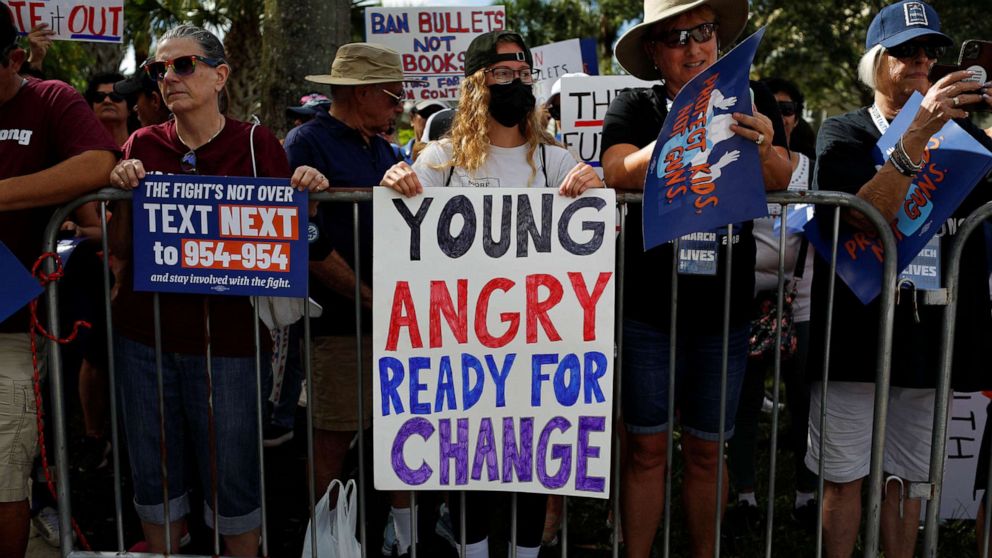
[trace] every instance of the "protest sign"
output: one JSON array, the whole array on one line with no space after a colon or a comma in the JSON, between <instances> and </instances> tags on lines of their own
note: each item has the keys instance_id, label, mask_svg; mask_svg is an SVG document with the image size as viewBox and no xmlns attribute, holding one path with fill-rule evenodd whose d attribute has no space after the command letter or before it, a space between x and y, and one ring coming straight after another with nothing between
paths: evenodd
<instances>
[{"instance_id":1,"label":"protest sign","mask_svg":"<svg viewBox=\"0 0 992 558\"><path fill-rule=\"evenodd\" d=\"M562 79L561 106L562 141L572 154L580 161L593 166L601 179L603 175L600 162L601 154L601 137L604 118L610 103L622 89L634 87L650 87L654 83L641 80L632 76L571 76Z\"/></svg>"},{"instance_id":2,"label":"protest sign","mask_svg":"<svg viewBox=\"0 0 992 558\"><path fill-rule=\"evenodd\" d=\"M612 431L614 267L615 192L595 189L574 200L547 189L436 188L409 199L383 187L372 191L375 224L373 290L373 410L375 487L382 490L470 489L551 493L608 498Z\"/></svg>"},{"instance_id":3,"label":"protest sign","mask_svg":"<svg viewBox=\"0 0 992 558\"><path fill-rule=\"evenodd\" d=\"M369 7L365 10L366 41L387 46L400 54L408 99L417 101L431 99L452 100L457 99L460 82L464 72L465 51L473 39L479 34L504 28L505 12L503 5L477 7L415 7L393 8Z\"/></svg>"},{"instance_id":4,"label":"protest sign","mask_svg":"<svg viewBox=\"0 0 992 558\"><path fill-rule=\"evenodd\" d=\"M538 105L543 105L551 95L551 90L555 82L565 74L581 72L591 75L598 74L598 62L595 57L595 52L593 48L591 58L587 49L583 48L588 39L570 39L531 48L534 63L533 68L539 72L535 78L535 95Z\"/></svg>"},{"instance_id":5,"label":"protest sign","mask_svg":"<svg viewBox=\"0 0 992 558\"><path fill-rule=\"evenodd\" d=\"M134 289L138 291L297 297L306 297L308 272L308 225L307 194L290 187L287 179L173 175L149 174L135 190L132 203L134 235L133 239Z\"/></svg>"},{"instance_id":6,"label":"protest sign","mask_svg":"<svg viewBox=\"0 0 992 558\"><path fill-rule=\"evenodd\" d=\"M987 419L988 394L981 392L954 392L949 415L945 464L939 515L940 519L975 519L983 491L976 492L973 485L977 470L980 446ZM925 514L925 506L921 514Z\"/></svg>"},{"instance_id":7,"label":"protest sign","mask_svg":"<svg viewBox=\"0 0 992 558\"><path fill-rule=\"evenodd\" d=\"M9 7L19 33L25 35L40 24L47 24L50 29L55 32L54 39L61 40L107 42L118 43L122 42L124 23L124 0L0 0Z\"/></svg>"},{"instance_id":8,"label":"protest sign","mask_svg":"<svg viewBox=\"0 0 992 558\"><path fill-rule=\"evenodd\" d=\"M0 241L0 269L4 270L5 278L0 283L0 323L5 320L42 293L42 289L39 283L6 246Z\"/></svg>"},{"instance_id":9,"label":"protest sign","mask_svg":"<svg viewBox=\"0 0 992 558\"><path fill-rule=\"evenodd\" d=\"M930 139L924 154L924 167L911 182L902 206L890 227L896 238L898 272L906 270L927 244L970 193L981 178L992 170L992 154L953 121L948 121L942 129ZM837 274L863 304L869 304L881 291L881 285L884 251L877 233L857 230L843 222L838 239ZM896 143L917 113L924 97L915 91L877 143L874 155L878 165L884 164ZM821 217L815 217L806 226L807 235L819 253L829 255L831 239L820 230ZM928 265L922 261L916 264L923 272Z\"/></svg>"},{"instance_id":10,"label":"protest sign","mask_svg":"<svg viewBox=\"0 0 992 558\"><path fill-rule=\"evenodd\" d=\"M703 231L764 216L767 212L764 184L757 144L730 131L734 112L753 114L749 74L754 55L764 33L762 28L742 42L729 53L685 84L674 100L657 141L649 165L644 186L643 219L644 248L649 249L689 233Z\"/></svg>"}]
</instances>

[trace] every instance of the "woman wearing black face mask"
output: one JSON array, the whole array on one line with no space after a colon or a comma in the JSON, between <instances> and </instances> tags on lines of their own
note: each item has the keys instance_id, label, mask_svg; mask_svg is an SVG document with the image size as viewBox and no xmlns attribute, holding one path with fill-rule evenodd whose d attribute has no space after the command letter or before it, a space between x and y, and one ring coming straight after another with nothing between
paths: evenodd
<instances>
[{"instance_id":1,"label":"woman wearing black face mask","mask_svg":"<svg viewBox=\"0 0 992 558\"><path fill-rule=\"evenodd\" d=\"M460 100L451 132L440 141L433 142L420 154L412 168L403 162L391 167L381 184L408 196L418 195L426 187L456 186L463 187L557 187L563 195L577 196L589 188L605 187L603 182L589 165L578 163L569 152L556 144L553 138L540 126L540 115L532 89L534 78L531 54L519 34L509 31L498 31L477 36L470 45L465 56L465 76L460 89ZM494 492L467 492L465 500L466 512L466 558L488 558L488 533L492 515L509 508L507 494ZM547 495L520 493L517 499L517 537L516 557L521 558L538 558L543 533ZM451 499L455 528L460 528L460 498L455 494Z\"/></svg>"},{"instance_id":2,"label":"woman wearing black face mask","mask_svg":"<svg viewBox=\"0 0 992 558\"><path fill-rule=\"evenodd\" d=\"M422 192L423 186L557 187L563 195L577 196L587 189L605 186L591 166L578 162L569 152L556 144L553 138L542 127L533 91L534 73L531 54L520 35L511 31L497 31L480 35L472 41L465 55L465 78L461 83L459 107L450 134L439 142L432 143L421 154L412 168L405 163L399 163L386 173L382 184L409 196Z\"/></svg>"}]
</instances>

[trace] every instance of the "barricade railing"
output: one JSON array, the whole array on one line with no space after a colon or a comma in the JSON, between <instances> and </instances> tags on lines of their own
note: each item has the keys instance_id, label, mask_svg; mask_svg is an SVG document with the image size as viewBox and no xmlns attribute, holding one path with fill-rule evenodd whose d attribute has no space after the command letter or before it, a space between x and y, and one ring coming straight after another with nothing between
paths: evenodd
<instances>
[{"instance_id":1,"label":"barricade railing","mask_svg":"<svg viewBox=\"0 0 992 558\"><path fill-rule=\"evenodd\" d=\"M948 425L952 392L951 379L957 311L959 300L960 265L965 245L973 233L992 216L992 201L973 211L959 226L953 240L945 271L946 304L940 346L940 369L937 378L929 470L929 484L926 497L927 502L924 531L924 556L936 558L938 549L938 526L944 470ZM987 557L989 553L990 520L992 516L988 511L992 505L992 474L988 474L983 503L985 514L983 525L975 525L984 535L980 556Z\"/></svg>"},{"instance_id":2,"label":"barricade railing","mask_svg":"<svg viewBox=\"0 0 992 558\"><path fill-rule=\"evenodd\" d=\"M838 235L842 210L858 210L876 227L886 255L883 266L869 496L866 517L865 556L877 556L882 487L882 459L888 392L896 283L895 239L883 217L864 200L847 194L821 191L771 193L767 202L781 205L777 307L780 324L786 274L784 252L788 207L799 203L833 207L833 251L825 256L830 260L829 298L825 346L829 358ZM75 557L124 555L125 549L117 408L108 258L103 257L103 286L106 303L107 340L112 452L117 552L75 551L70 528L60 529L62 555ZM62 361L57 343L49 341L49 374L60 524L68 527L71 515ZM640 194L619 194L620 222L616 261L616 349L614 383L614 421L620 425L623 346L624 271L627 205L638 211L642 198ZM311 353L310 307L305 303L303 325L303 366L306 380L307 454L310 518L314 517L315 500L322 491L317 490L314 470L313 409L314 404ZM92 201L99 201L104 254L108 254L106 203L131 198L130 192L107 189L78 199L56 211L46 229L43 251L55 252L59 227L79 206ZM259 481L261 488L261 555L269 556L265 484L265 459L262 436L262 358L257 307L255 315L256 410L258 434ZM776 345L773 373L773 408L765 546L765 556L772 556L778 421L781 353ZM613 526L612 557L620 556L621 507L620 503L621 461L620 431L614 429L613 450L612 497ZM312 194L315 201L353 204L354 257L360 258L360 232L359 203L371 201L371 189ZM358 533L363 555L369 555L366 528L366 489L364 431L358 428ZM730 272L724 286L725 304L722 316L723 348L720 424L724 424L727 407L727 366L730 317ZM673 437L668 435L664 520L663 556L671 555L671 521ZM59 337L59 287L53 282L46 289L47 313L51 333ZM670 369L674 371L678 305L677 287L677 261L673 261ZM355 261L355 310L357 355L362 355L361 288L360 261ZM161 332L158 321L158 295L154 295L157 370L160 398L162 377ZM563 499L560 550L562 557L568 556L568 498ZM465 554L465 493L461 491L459 524L461 556ZM362 357L358 359L358 415L364 414ZM822 554L822 496L818 498L817 557ZM668 424L674 424L674 374L670 374ZM720 556L721 516L719 509L715 515L715 556ZM516 542L516 498L512 498L510 541ZM724 463L720 461L717 479L717 503L722 499ZM826 386L822 391L820 429L825 430ZM726 266L729 271L734 243L727 241ZM214 529L214 555L221 553L220 536ZM821 459L818 494L823 495L823 467ZM417 533L416 513L411 514L411 533ZM316 530L311 530L311 544L316 558ZM45 263L46 271L54 271L55 262L50 258ZM824 387L829 377L829 362L824 364ZM174 554L170 541L166 535L166 554ZM411 509L416 509L416 493L411 491ZM214 522L217 526L218 505L213 503ZM723 448L725 440L722 427L718 445ZM162 458L163 480L169 475ZM928 546L931 537L928 509ZM163 497L168 518L168 497ZM511 557L516 555L515 546L511 544ZM413 545L411 555L416 556L417 548ZM939 493L939 478L934 481Z\"/></svg>"}]
</instances>

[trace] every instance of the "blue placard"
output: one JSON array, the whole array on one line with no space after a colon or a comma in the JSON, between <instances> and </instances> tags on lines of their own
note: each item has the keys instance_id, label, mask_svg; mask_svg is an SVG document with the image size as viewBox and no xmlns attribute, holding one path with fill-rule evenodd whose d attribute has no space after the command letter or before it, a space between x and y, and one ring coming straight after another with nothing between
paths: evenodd
<instances>
[{"instance_id":1,"label":"blue placard","mask_svg":"<svg viewBox=\"0 0 992 558\"><path fill-rule=\"evenodd\" d=\"M753 57L764 32L762 28L685 85L675 98L655 146L645 180L643 211L644 249L649 249L691 232L703 231L764 216L767 212L764 184L757 145L730 131L734 112L753 114L749 78Z\"/></svg>"},{"instance_id":2,"label":"blue placard","mask_svg":"<svg viewBox=\"0 0 992 558\"><path fill-rule=\"evenodd\" d=\"M897 271L903 272L965 199L981 179L992 170L992 153L951 120L930 140L926 150L924 167L911 182L904 202L891 226L897 245ZM880 294L884 252L877 234L858 231L845 223L841 225L837 254L837 273L862 303L867 304ZM903 107L876 145L874 155L878 165L884 164L896 143L919 110L923 97L916 91ZM810 241L820 254L830 254L830 239L821 233L818 215L808 223L805 230Z\"/></svg>"},{"instance_id":3,"label":"blue placard","mask_svg":"<svg viewBox=\"0 0 992 558\"><path fill-rule=\"evenodd\" d=\"M0 283L0 323L5 320L41 294L43 290L39 283L4 244L0 241L0 269L4 269L4 278Z\"/></svg>"},{"instance_id":4,"label":"blue placard","mask_svg":"<svg viewBox=\"0 0 992 558\"><path fill-rule=\"evenodd\" d=\"M308 274L308 230L307 194L291 188L288 179L174 175L150 174L133 193L134 248L134 290L141 291L235 295L256 295L302 297L306 295Z\"/></svg>"}]
</instances>

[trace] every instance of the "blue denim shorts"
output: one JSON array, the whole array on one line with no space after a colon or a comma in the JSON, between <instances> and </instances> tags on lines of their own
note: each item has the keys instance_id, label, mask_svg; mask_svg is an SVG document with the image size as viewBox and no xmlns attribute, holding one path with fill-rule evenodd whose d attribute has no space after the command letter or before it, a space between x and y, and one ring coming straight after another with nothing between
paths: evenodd
<instances>
[{"instance_id":1,"label":"blue denim shorts","mask_svg":"<svg viewBox=\"0 0 992 558\"><path fill-rule=\"evenodd\" d=\"M218 511L218 531L224 535L238 535L261 525L256 404L256 374L254 358L213 357L211 370L216 448ZM208 527L213 528L211 459L207 396L206 360L204 356L164 353L162 357L165 416L165 447L167 459L170 522L177 521L190 512L188 490L194 483L184 475L186 460L194 460L204 495L204 517ZM161 462L158 383L154 348L116 334L115 339L115 356L119 402L126 434L134 485L136 511L143 522L162 525L165 519L163 500L163 474Z\"/></svg>"},{"instance_id":2,"label":"blue denim shorts","mask_svg":"<svg viewBox=\"0 0 992 558\"><path fill-rule=\"evenodd\" d=\"M623 326L622 393L622 413L627 431L637 434L650 434L668 431L668 397L670 335L645 323L625 319ZM679 332L676 349L676 390L675 399L678 417L684 431L704 440L717 441L719 437L720 394L723 338L719 335L708 336ZM727 396L724 431L728 440L733 434L740 392L747 362L747 325L730 328L728 343Z\"/></svg>"}]
</instances>

